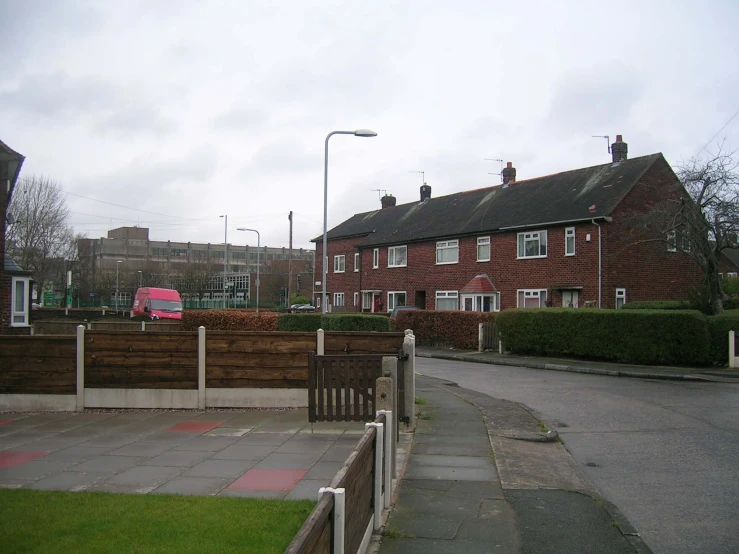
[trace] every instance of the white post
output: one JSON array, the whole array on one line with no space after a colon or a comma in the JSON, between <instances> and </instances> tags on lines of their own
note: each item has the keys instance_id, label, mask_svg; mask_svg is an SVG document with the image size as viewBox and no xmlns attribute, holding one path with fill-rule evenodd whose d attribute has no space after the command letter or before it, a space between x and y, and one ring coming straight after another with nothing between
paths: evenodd
<instances>
[{"instance_id":1,"label":"white post","mask_svg":"<svg viewBox=\"0 0 739 554\"><path fill-rule=\"evenodd\" d=\"M375 460L374 485L374 529L379 530L381 525L383 502L382 492L383 474L383 466L382 461L384 449L384 425L381 423L372 422L365 424L365 428L376 427Z\"/></svg>"},{"instance_id":2,"label":"white post","mask_svg":"<svg viewBox=\"0 0 739 554\"><path fill-rule=\"evenodd\" d=\"M389 410L379 410L377 415L384 414L386 418L387 437L384 443L385 447L385 465L383 470L385 482L385 488L384 505L385 509L391 508L392 492L393 464L392 454L396 436L395 421L393 417L393 412Z\"/></svg>"},{"instance_id":3,"label":"white post","mask_svg":"<svg viewBox=\"0 0 739 554\"><path fill-rule=\"evenodd\" d=\"M478 352L483 352L484 350L483 341L484 343L484 323L480 322L478 325Z\"/></svg>"},{"instance_id":4,"label":"white post","mask_svg":"<svg viewBox=\"0 0 739 554\"><path fill-rule=\"evenodd\" d=\"M84 340L85 328L82 324L77 327L76 354L76 370L77 374L76 391L76 411L84 411Z\"/></svg>"},{"instance_id":5,"label":"white post","mask_svg":"<svg viewBox=\"0 0 739 554\"><path fill-rule=\"evenodd\" d=\"M88 330L91 330L92 326L91 322L87 322L86 326Z\"/></svg>"},{"instance_id":6,"label":"white post","mask_svg":"<svg viewBox=\"0 0 739 554\"><path fill-rule=\"evenodd\" d=\"M317 329L317 355L325 355L325 338L323 329Z\"/></svg>"},{"instance_id":7,"label":"white post","mask_svg":"<svg viewBox=\"0 0 739 554\"><path fill-rule=\"evenodd\" d=\"M405 333L403 348L403 353L409 356L405 362L404 382L405 398L404 411L408 418L408 428L415 429L415 337L411 330L406 330Z\"/></svg>"},{"instance_id":8,"label":"white post","mask_svg":"<svg viewBox=\"0 0 739 554\"><path fill-rule=\"evenodd\" d=\"M735 346L735 331L730 329L729 334L729 367L733 369L737 368L736 367Z\"/></svg>"},{"instance_id":9,"label":"white post","mask_svg":"<svg viewBox=\"0 0 739 554\"><path fill-rule=\"evenodd\" d=\"M145 321L142 320L141 323L141 331L145 331L146 329L146 325Z\"/></svg>"},{"instance_id":10,"label":"white post","mask_svg":"<svg viewBox=\"0 0 739 554\"><path fill-rule=\"evenodd\" d=\"M344 554L345 518L345 488L320 487L318 495L319 499L323 493L329 493L333 495L334 499L334 508L333 529L334 545L333 554Z\"/></svg>"},{"instance_id":11,"label":"white post","mask_svg":"<svg viewBox=\"0 0 739 554\"><path fill-rule=\"evenodd\" d=\"M206 330L204 326L200 326L198 329L198 409L203 410L206 408L206 375L205 371L206 349Z\"/></svg>"}]
</instances>

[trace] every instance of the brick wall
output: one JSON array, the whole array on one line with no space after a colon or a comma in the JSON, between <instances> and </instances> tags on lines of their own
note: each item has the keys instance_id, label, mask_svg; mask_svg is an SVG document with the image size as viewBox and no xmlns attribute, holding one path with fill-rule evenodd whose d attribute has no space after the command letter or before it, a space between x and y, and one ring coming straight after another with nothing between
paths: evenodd
<instances>
[{"instance_id":1,"label":"brick wall","mask_svg":"<svg viewBox=\"0 0 739 554\"><path fill-rule=\"evenodd\" d=\"M5 274L4 268L5 258L5 236L7 209L7 187L6 185L8 177L7 172L7 165L4 163L0 163L0 224L2 231L0 235L0 334L6 333L10 330L9 326L10 322L10 308L11 278Z\"/></svg>"}]
</instances>

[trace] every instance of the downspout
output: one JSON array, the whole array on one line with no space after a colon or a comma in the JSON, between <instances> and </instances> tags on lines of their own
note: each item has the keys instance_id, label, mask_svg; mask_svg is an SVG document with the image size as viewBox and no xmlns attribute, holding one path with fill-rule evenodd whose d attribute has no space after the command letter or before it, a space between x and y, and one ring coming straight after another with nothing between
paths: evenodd
<instances>
[{"instance_id":1,"label":"downspout","mask_svg":"<svg viewBox=\"0 0 739 554\"><path fill-rule=\"evenodd\" d=\"M362 282L362 251L361 247L357 247L359 254L359 270L360 276L359 274L358 295L358 299L360 310L359 308L359 313L362 313L362 290L361 286ZM355 307L355 314L356 312L356 306Z\"/></svg>"},{"instance_id":2,"label":"downspout","mask_svg":"<svg viewBox=\"0 0 739 554\"><path fill-rule=\"evenodd\" d=\"M601 226L597 223L595 219L591 219L592 223L598 227L598 309L602 308L602 254L601 231Z\"/></svg>"}]
</instances>

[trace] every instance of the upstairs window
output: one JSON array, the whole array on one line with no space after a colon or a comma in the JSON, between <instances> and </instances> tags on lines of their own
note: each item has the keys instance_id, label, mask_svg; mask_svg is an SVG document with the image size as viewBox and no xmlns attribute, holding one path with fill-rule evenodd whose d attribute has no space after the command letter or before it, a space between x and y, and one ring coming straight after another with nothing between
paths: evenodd
<instances>
[{"instance_id":1,"label":"upstairs window","mask_svg":"<svg viewBox=\"0 0 739 554\"><path fill-rule=\"evenodd\" d=\"M575 227L570 227L565 229L565 256L575 256Z\"/></svg>"},{"instance_id":2,"label":"upstairs window","mask_svg":"<svg viewBox=\"0 0 739 554\"><path fill-rule=\"evenodd\" d=\"M375 248L374 250L373 248L373 269L377 269L379 266L379 248Z\"/></svg>"},{"instance_id":3,"label":"upstairs window","mask_svg":"<svg viewBox=\"0 0 739 554\"><path fill-rule=\"evenodd\" d=\"M29 326L29 305L28 301L29 295L29 278L12 277L11 308L11 318L10 327L25 327Z\"/></svg>"},{"instance_id":4,"label":"upstairs window","mask_svg":"<svg viewBox=\"0 0 739 554\"><path fill-rule=\"evenodd\" d=\"M477 237L477 262L485 262L490 261L491 257L490 250L490 237Z\"/></svg>"},{"instance_id":5,"label":"upstairs window","mask_svg":"<svg viewBox=\"0 0 739 554\"><path fill-rule=\"evenodd\" d=\"M436 264L447 264L458 263L459 259L459 240L451 240L449 241L440 241L436 243Z\"/></svg>"},{"instance_id":6,"label":"upstairs window","mask_svg":"<svg viewBox=\"0 0 739 554\"><path fill-rule=\"evenodd\" d=\"M547 231L538 231L532 232L518 233L518 258L535 258L546 257L547 253Z\"/></svg>"},{"instance_id":7,"label":"upstairs window","mask_svg":"<svg viewBox=\"0 0 739 554\"><path fill-rule=\"evenodd\" d=\"M407 264L407 246L398 246L394 247L388 247L388 267L405 267Z\"/></svg>"},{"instance_id":8,"label":"upstairs window","mask_svg":"<svg viewBox=\"0 0 739 554\"><path fill-rule=\"evenodd\" d=\"M334 273L343 273L345 270L345 255L335 255L334 258Z\"/></svg>"},{"instance_id":9,"label":"upstairs window","mask_svg":"<svg viewBox=\"0 0 739 554\"><path fill-rule=\"evenodd\" d=\"M354 256L354 272L358 272L359 270L359 253L355 253Z\"/></svg>"}]
</instances>

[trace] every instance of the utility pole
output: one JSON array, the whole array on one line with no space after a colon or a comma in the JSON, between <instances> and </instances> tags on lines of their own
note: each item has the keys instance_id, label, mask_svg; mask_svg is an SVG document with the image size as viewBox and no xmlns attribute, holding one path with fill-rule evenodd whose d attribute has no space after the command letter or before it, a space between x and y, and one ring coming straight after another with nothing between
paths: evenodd
<instances>
[{"instance_id":1,"label":"utility pole","mask_svg":"<svg viewBox=\"0 0 739 554\"><path fill-rule=\"evenodd\" d=\"M293 227L293 213L291 210L289 213L290 230L289 231L289 242L288 265L288 282L287 289L286 308L290 308L291 297L290 292L291 283L292 275L291 267L292 259L292 249Z\"/></svg>"}]
</instances>

